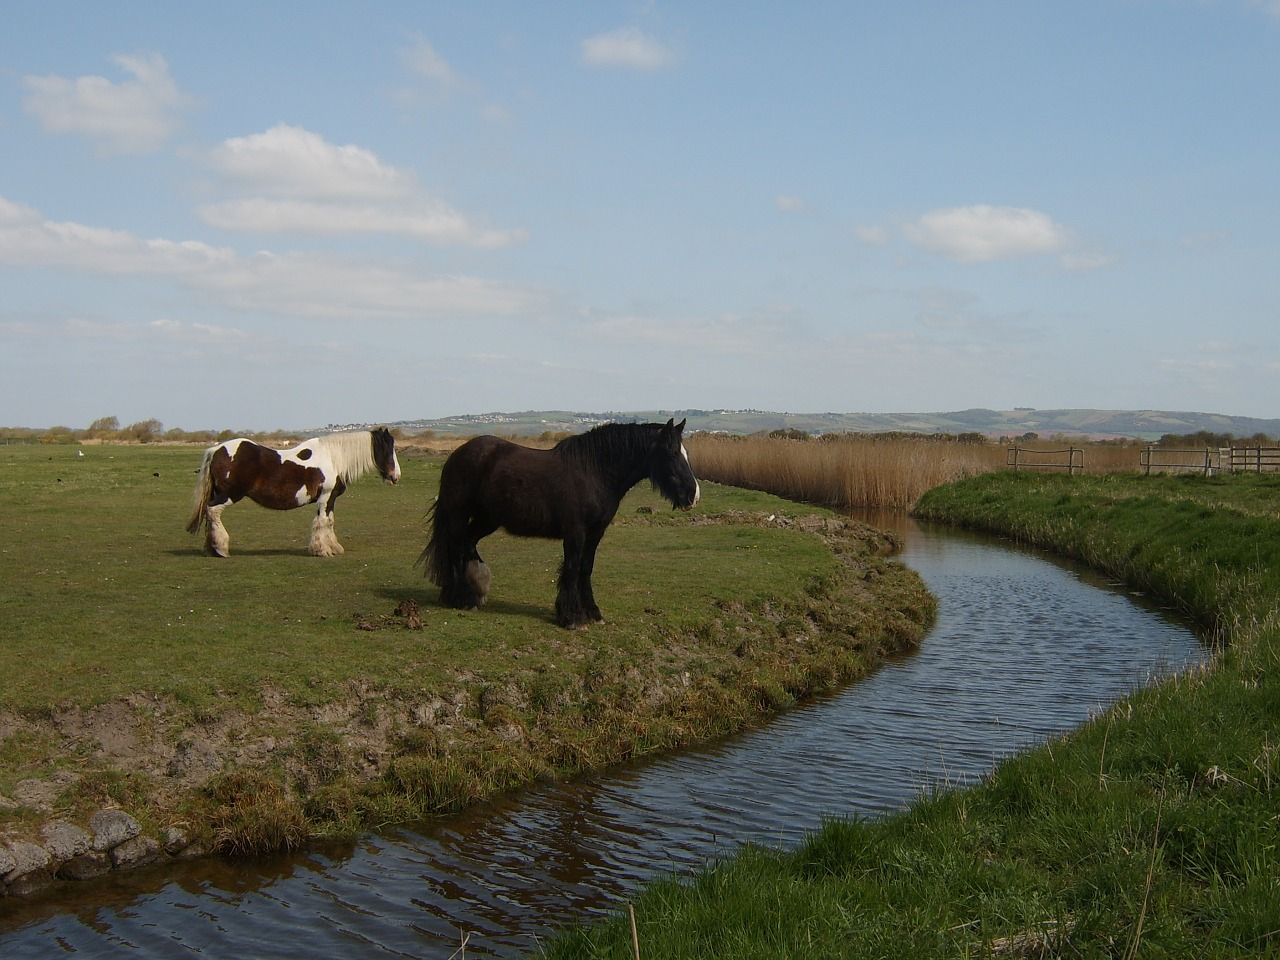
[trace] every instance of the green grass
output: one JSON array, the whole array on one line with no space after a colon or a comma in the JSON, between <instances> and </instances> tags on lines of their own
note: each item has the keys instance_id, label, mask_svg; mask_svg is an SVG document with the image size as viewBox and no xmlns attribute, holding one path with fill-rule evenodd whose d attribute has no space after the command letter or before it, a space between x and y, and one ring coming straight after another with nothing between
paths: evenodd
<instances>
[{"instance_id":1,"label":"green grass","mask_svg":"<svg viewBox=\"0 0 1280 960\"><path fill-rule=\"evenodd\" d=\"M491 602L477 614L434 608L435 589L413 564L426 539L424 519L438 480L439 460L404 455L404 479L397 489L365 480L339 500L337 529L348 553L326 561L305 554L312 508L273 513L246 501L227 510L224 518L232 536L232 556L225 561L201 555L201 540L182 531L198 452L174 447L92 447L82 460L66 449L0 447L0 577L6 641L0 648L0 702L20 711L60 702L91 704L143 691L199 705L256 690L264 680L280 685L297 702L324 701L353 678L391 689L442 683L461 670L482 673L506 666L508 651L518 644L528 656L545 656L565 639L551 621L560 544L495 535L481 545L495 575ZM642 632L636 625L661 621L667 630L700 620L717 601L767 592L782 598L799 594L808 580L830 574L834 560L818 541L760 528L629 523L608 533L599 553L598 592L609 623L590 631L599 645L631 645ZM428 625L425 633L402 629L356 630L357 619L381 625L405 598L419 601ZM624 504L623 517L644 505L670 512L643 486ZM699 572L711 553L733 558ZM25 665L41 662L38 675Z\"/></svg>"},{"instance_id":2,"label":"green grass","mask_svg":"<svg viewBox=\"0 0 1280 960\"><path fill-rule=\"evenodd\" d=\"M9 795L20 780L71 772L77 779L57 800L55 813L75 818L106 802L123 805L155 827L181 820L206 827L213 844L237 852L293 844L306 837L451 809L519 784L719 735L864 672L884 652L917 642L932 614L932 600L915 574L874 554L857 535L824 539L759 518L814 513L767 496L704 484L704 503L692 513L676 513L644 484L629 495L600 548L594 590L608 622L585 631L562 631L552 621L560 544L494 535L480 545L494 576L489 602L477 612L442 609L415 561L426 540L425 520L444 458L427 452L401 451L403 480L394 488L364 479L342 496L335 513L344 556L322 559L306 555L312 508L273 513L247 501L226 510L232 556L209 558L185 528L200 448L146 444L86 446L0 446L0 795ZM0 812L0 826L30 831L46 813L22 808ZM419 605L421 628L402 613L407 600Z\"/></svg>"},{"instance_id":3,"label":"green grass","mask_svg":"<svg viewBox=\"0 0 1280 960\"><path fill-rule=\"evenodd\" d=\"M1078 731L1004 762L975 788L923 797L903 813L882 819L828 822L794 852L749 849L690 878L674 878L647 887L634 901L641 957L1247 957L1280 955L1280 516L1280 484L1261 478L1047 477L1003 472L947 485L924 496L917 509L920 516L992 531L1077 556L1157 595L1217 629L1226 649L1211 666L1136 693ZM544 950L552 958L632 957L631 929L622 918L570 932Z\"/></svg>"}]
</instances>

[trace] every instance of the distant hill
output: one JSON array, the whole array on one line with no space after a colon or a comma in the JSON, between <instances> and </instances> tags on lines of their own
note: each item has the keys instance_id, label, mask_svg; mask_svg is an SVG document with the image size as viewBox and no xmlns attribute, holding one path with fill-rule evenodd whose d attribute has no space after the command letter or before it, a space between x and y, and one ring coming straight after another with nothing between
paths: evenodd
<instances>
[{"instance_id":1,"label":"distant hill","mask_svg":"<svg viewBox=\"0 0 1280 960\"><path fill-rule=\"evenodd\" d=\"M536 435L546 432L580 432L602 422L665 421L668 417L688 418L687 431L715 431L741 435L787 428L813 434L850 432L979 433L991 438L1018 437L1033 433L1045 438L1061 436L1155 440L1166 434L1186 434L1204 431L1248 438L1261 434L1280 440L1280 420L1191 412L1073 409L1042 410L1027 408L1002 411L979 409L930 413L785 413L746 409L616 411L597 413L557 411L469 414L433 419L407 420L389 424L410 432L433 431L456 436L486 433Z\"/></svg>"}]
</instances>

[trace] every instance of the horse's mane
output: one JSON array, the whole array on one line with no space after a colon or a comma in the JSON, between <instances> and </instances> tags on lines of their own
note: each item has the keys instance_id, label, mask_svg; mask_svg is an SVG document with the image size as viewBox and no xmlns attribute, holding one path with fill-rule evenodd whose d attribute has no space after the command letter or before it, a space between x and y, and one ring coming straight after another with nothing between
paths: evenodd
<instances>
[{"instance_id":1,"label":"horse's mane","mask_svg":"<svg viewBox=\"0 0 1280 960\"><path fill-rule=\"evenodd\" d=\"M608 423L597 426L586 432L569 437L559 442L554 449L566 457L601 462L607 462L623 457L642 455L650 449L654 431L662 429L660 424L628 424Z\"/></svg>"},{"instance_id":2,"label":"horse's mane","mask_svg":"<svg viewBox=\"0 0 1280 960\"><path fill-rule=\"evenodd\" d=\"M372 435L370 431L350 431L326 435L310 442L323 446L329 453L338 476L348 483L355 481L366 472L376 467L373 452Z\"/></svg>"}]
</instances>

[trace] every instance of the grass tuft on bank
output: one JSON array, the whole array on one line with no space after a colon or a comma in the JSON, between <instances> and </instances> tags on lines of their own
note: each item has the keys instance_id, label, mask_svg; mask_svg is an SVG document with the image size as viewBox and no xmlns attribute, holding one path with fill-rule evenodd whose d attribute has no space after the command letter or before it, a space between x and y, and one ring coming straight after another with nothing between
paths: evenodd
<instances>
[{"instance_id":1,"label":"grass tuft on bank","mask_svg":"<svg viewBox=\"0 0 1280 960\"><path fill-rule=\"evenodd\" d=\"M885 819L828 822L793 852L748 849L689 878L677 877L648 886L634 901L640 955L647 958L890 957L1251 957L1280 954L1280 508L1280 483L1268 478L1066 477L995 472L934 489L920 500L916 512L924 518L980 529L1077 557L1181 609L1214 632L1223 650L1211 665L1137 692L1076 732L1004 761L976 788L936 793ZM550 958L625 958L634 956L629 925L622 919L567 932L541 953Z\"/></svg>"}]
</instances>

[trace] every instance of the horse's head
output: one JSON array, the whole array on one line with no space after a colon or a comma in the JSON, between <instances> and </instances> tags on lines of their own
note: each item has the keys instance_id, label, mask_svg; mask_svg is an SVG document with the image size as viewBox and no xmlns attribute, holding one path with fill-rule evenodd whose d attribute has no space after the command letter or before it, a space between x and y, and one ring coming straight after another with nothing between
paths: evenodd
<instances>
[{"instance_id":1,"label":"horse's head","mask_svg":"<svg viewBox=\"0 0 1280 960\"><path fill-rule=\"evenodd\" d=\"M650 464L650 479L654 487L677 508L689 510L698 502L700 495L699 485L690 465L687 452L682 442L682 435L687 419L676 425L673 418L661 426Z\"/></svg>"},{"instance_id":2,"label":"horse's head","mask_svg":"<svg viewBox=\"0 0 1280 960\"><path fill-rule=\"evenodd\" d=\"M394 437L386 427L380 427L371 431L372 451L375 465L384 481L389 484L395 484L399 481L401 473L396 454Z\"/></svg>"}]
</instances>

